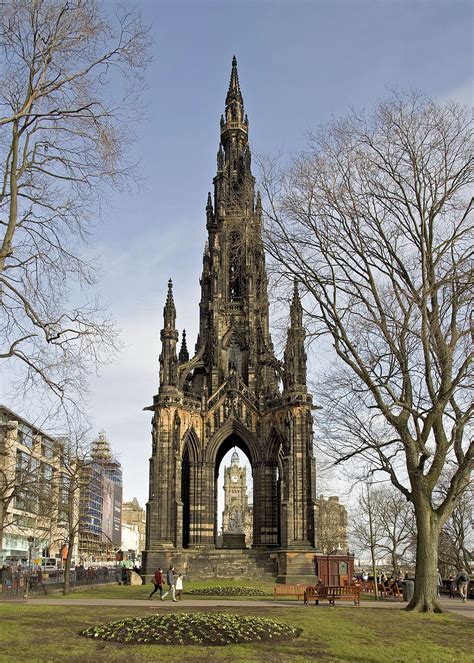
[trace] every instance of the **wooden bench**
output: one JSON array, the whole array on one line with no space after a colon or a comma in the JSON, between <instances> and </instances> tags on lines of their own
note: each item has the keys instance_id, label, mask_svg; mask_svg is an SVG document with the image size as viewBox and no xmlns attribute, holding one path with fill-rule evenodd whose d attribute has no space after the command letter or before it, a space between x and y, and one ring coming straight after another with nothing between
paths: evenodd
<instances>
[{"instance_id":1,"label":"wooden bench","mask_svg":"<svg viewBox=\"0 0 474 663\"><path fill-rule=\"evenodd\" d=\"M325 586L312 585L308 585L305 591L304 596L304 604L307 605L309 601L314 599L316 604L318 604L319 600L323 600L328 599L327 587Z\"/></svg>"},{"instance_id":2,"label":"wooden bench","mask_svg":"<svg viewBox=\"0 0 474 663\"><path fill-rule=\"evenodd\" d=\"M395 582L389 587L388 587L381 583L378 583L377 588L377 593L380 598L386 598L392 596L397 599L403 599L403 592ZM368 581L365 586L364 591L368 593L375 593L375 585L373 581Z\"/></svg>"},{"instance_id":3,"label":"wooden bench","mask_svg":"<svg viewBox=\"0 0 474 663\"><path fill-rule=\"evenodd\" d=\"M305 594L305 604L307 605L309 600L314 599L316 604L321 600L327 599L330 605L335 605L336 600L353 600L355 605L360 606L360 593L361 589L359 585L329 586L324 586L308 585Z\"/></svg>"},{"instance_id":4,"label":"wooden bench","mask_svg":"<svg viewBox=\"0 0 474 663\"><path fill-rule=\"evenodd\" d=\"M403 593L398 586L397 583L393 583L388 587L385 586L383 590L384 592L383 596L388 597L392 596L397 599L403 599Z\"/></svg>"},{"instance_id":5,"label":"wooden bench","mask_svg":"<svg viewBox=\"0 0 474 663\"><path fill-rule=\"evenodd\" d=\"M276 600L278 596L296 596L298 601L300 600L300 597L303 598L307 586L304 584L281 584L277 583L274 587L274 600Z\"/></svg>"}]
</instances>

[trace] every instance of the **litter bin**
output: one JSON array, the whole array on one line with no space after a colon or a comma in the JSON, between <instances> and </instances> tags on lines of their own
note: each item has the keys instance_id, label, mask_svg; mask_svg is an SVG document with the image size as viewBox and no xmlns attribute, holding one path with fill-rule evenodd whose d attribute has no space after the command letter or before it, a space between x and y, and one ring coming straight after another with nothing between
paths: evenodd
<instances>
[{"instance_id":1,"label":"litter bin","mask_svg":"<svg viewBox=\"0 0 474 663\"><path fill-rule=\"evenodd\" d=\"M403 584L403 600L409 602L413 596L414 592L414 581L412 580L405 580Z\"/></svg>"}]
</instances>

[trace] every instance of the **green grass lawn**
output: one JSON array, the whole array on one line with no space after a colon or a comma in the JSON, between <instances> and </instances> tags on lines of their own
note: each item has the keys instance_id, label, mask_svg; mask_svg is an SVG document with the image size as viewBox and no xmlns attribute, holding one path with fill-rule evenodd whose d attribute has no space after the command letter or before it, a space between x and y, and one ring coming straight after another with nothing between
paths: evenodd
<instances>
[{"instance_id":1,"label":"green grass lawn","mask_svg":"<svg viewBox=\"0 0 474 663\"><path fill-rule=\"evenodd\" d=\"M146 585L138 586L125 586L112 583L98 587L85 587L71 593L64 599L73 598L102 598L119 599L123 598L130 599L147 600L149 595L153 589L153 584L149 581ZM244 580L221 579L219 580L204 580L184 583L184 598L186 598L186 590L197 589L205 587L243 587L256 588L265 592L267 596L246 596L224 597L229 600L273 600L273 594L274 580L259 581L252 579L247 582ZM208 599L212 600L220 597L203 595L190 595L189 598L196 599ZM159 592L154 595L153 600L159 600ZM55 594L54 598L64 596L61 594ZM166 584L163 589L167 590Z\"/></svg>"},{"instance_id":2,"label":"green grass lawn","mask_svg":"<svg viewBox=\"0 0 474 663\"><path fill-rule=\"evenodd\" d=\"M194 594L187 597L191 599L213 600L217 598L224 598L228 600L273 600L274 580L243 580L226 579L214 580L209 580L184 582L183 598L186 599L186 591L212 587L243 587L256 588L266 593L261 596L233 596L224 597ZM48 595L55 598L93 598L116 599L129 599L146 600L153 589L153 584L149 581L146 585L138 586L126 586L113 583L96 587L82 587L65 597L61 593ZM376 598L371 594L362 594L361 601L372 601ZM297 601L296 597L284 595L283 599ZM159 600L159 592L154 595L153 600ZM167 590L166 584L163 589Z\"/></svg>"},{"instance_id":3,"label":"green grass lawn","mask_svg":"<svg viewBox=\"0 0 474 663\"><path fill-rule=\"evenodd\" d=\"M130 616L149 615L152 611L144 607L122 608L72 606L65 600L64 605L58 606L15 604L0 604L0 663L69 661L84 662L109 661L138 662L158 659L175 663L203 660L210 662L226 661L275 663L309 661L383 663L447 662L466 663L472 661L471 641L472 621L448 614L434 615L409 614L402 611L339 607L291 607L233 608L231 601L225 611L240 614L266 616L303 629L303 633L298 639L282 643L258 643L220 647L188 647L149 645L124 645L87 639L80 636L79 632L86 627ZM193 611L189 606L160 603L160 610ZM209 607L208 610L224 611L223 609Z\"/></svg>"}]
</instances>

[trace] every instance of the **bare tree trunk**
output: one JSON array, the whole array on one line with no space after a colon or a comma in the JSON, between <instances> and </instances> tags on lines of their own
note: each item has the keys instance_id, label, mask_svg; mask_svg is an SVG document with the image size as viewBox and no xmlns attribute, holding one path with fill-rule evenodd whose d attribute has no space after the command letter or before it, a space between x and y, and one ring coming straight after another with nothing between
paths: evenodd
<instances>
[{"instance_id":1,"label":"bare tree trunk","mask_svg":"<svg viewBox=\"0 0 474 663\"><path fill-rule=\"evenodd\" d=\"M73 544L69 543L65 563L64 575L63 594L66 595L70 593L70 571L73 549ZM69 532L69 541L74 543L74 532Z\"/></svg>"},{"instance_id":2,"label":"bare tree trunk","mask_svg":"<svg viewBox=\"0 0 474 663\"><path fill-rule=\"evenodd\" d=\"M393 573L394 577L397 577L398 573L398 564L396 550L394 545L392 544L393 545L392 556L392 563Z\"/></svg>"},{"instance_id":3,"label":"bare tree trunk","mask_svg":"<svg viewBox=\"0 0 474 663\"><path fill-rule=\"evenodd\" d=\"M378 588L376 570L376 558L375 554L376 548L376 539L374 531L373 514L372 502L371 495L371 488L368 484L367 489L367 505L369 521L370 545L371 556L372 566L372 571L374 578L374 594L375 600L378 600Z\"/></svg>"},{"instance_id":4,"label":"bare tree trunk","mask_svg":"<svg viewBox=\"0 0 474 663\"><path fill-rule=\"evenodd\" d=\"M438 559L438 547L440 531L439 523L435 522L430 508L423 502L422 498L418 497L415 500L415 511L417 527L417 539L416 562L415 585L414 594L406 609L422 612L443 612L437 601L437 589L438 575L437 571Z\"/></svg>"},{"instance_id":5,"label":"bare tree trunk","mask_svg":"<svg viewBox=\"0 0 474 663\"><path fill-rule=\"evenodd\" d=\"M371 548L372 569L372 573L374 578L374 594L375 600L378 600L378 588L377 577L376 562L374 550L375 549Z\"/></svg>"}]
</instances>

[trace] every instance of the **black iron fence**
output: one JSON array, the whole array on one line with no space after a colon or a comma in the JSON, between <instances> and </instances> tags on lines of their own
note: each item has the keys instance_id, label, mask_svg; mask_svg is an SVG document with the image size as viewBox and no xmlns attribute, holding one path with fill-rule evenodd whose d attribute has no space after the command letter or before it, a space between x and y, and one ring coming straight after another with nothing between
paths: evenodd
<instances>
[{"instance_id":1,"label":"black iron fence","mask_svg":"<svg viewBox=\"0 0 474 663\"><path fill-rule=\"evenodd\" d=\"M1 571L0 600L18 600L33 596L41 595L53 590L59 590L64 582L64 570L56 570L46 573L35 570L19 569L21 570L8 568ZM91 569L76 568L70 571L70 587L86 585L101 584L117 582L121 579L121 569L104 567Z\"/></svg>"}]
</instances>

